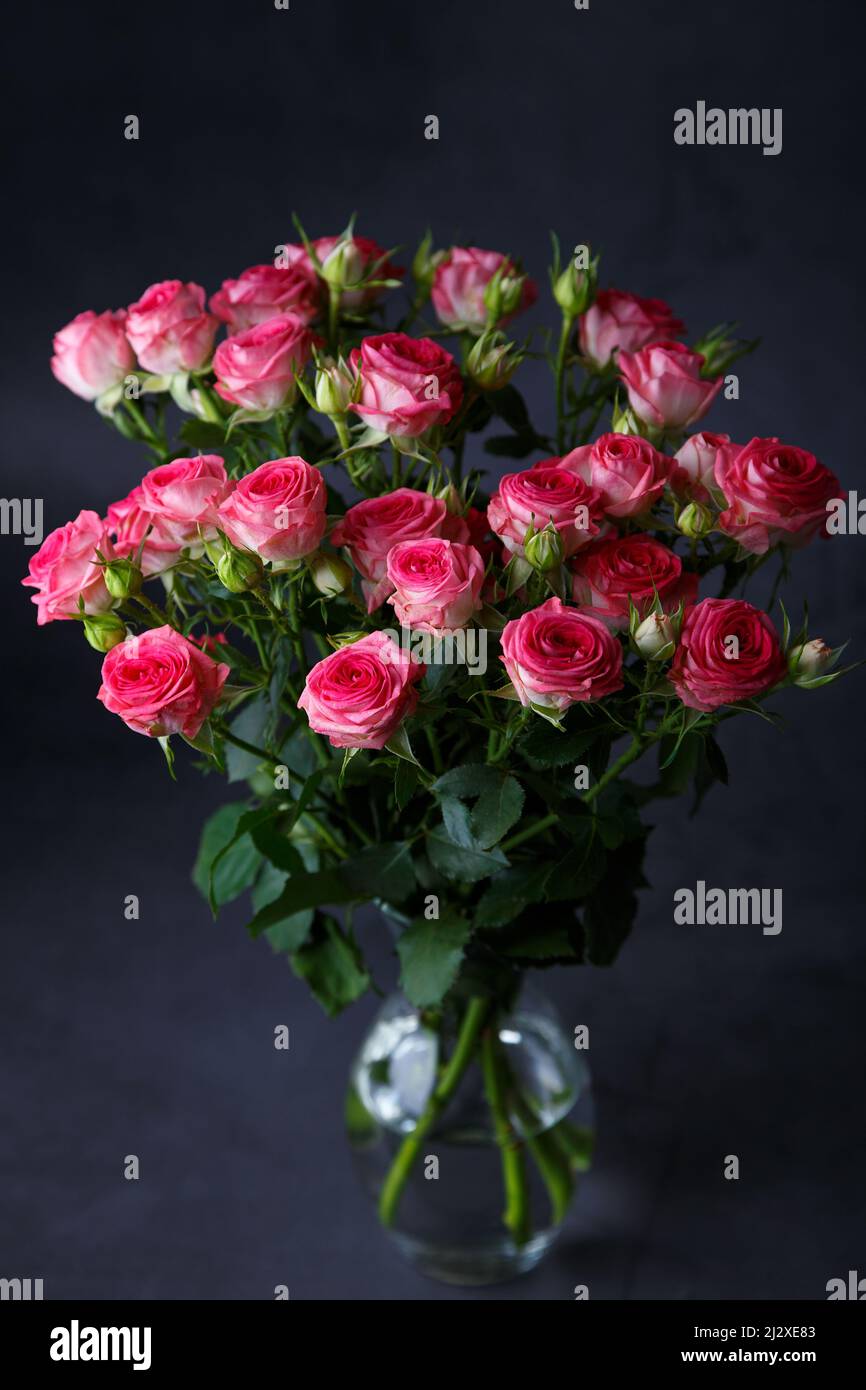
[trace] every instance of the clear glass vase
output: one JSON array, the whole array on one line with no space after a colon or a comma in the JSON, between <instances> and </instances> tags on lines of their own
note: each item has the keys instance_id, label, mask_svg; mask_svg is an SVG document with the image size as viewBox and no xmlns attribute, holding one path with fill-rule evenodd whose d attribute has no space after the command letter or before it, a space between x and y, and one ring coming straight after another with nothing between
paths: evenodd
<instances>
[{"instance_id":1,"label":"clear glass vase","mask_svg":"<svg viewBox=\"0 0 866 1390\"><path fill-rule=\"evenodd\" d=\"M468 997L439 1011L420 1011L396 993L381 1008L363 1042L352 1071L346 1106L348 1135L358 1174L378 1208L380 1221L407 1258L425 1274L452 1284L484 1284L502 1281L533 1268L550 1248L567 1214L580 1175L589 1168L593 1141L593 1115L588 1064L564 1031L550 1002L526 985L509 1005L480 996Z\"/></svg>"}]
</instances>

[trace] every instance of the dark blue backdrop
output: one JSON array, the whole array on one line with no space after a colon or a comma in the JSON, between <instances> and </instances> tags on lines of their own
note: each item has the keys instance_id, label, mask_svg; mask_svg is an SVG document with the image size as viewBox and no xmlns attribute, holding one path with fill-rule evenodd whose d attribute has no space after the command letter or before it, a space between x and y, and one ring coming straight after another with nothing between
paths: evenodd
<instances>
[{"instance_id":1,"label":"dark blue backdrop","mask_svg":"<svg viewBox=\"0 0 866 1390\"><path fill-rule=\"evenodd\" d=\"M369 1001L330 1024L283 963L244 937L239 908L213 925L188 876L199 825L222 791L183 765L174 787L158 753L97 705L98 661L71 623L39 633L19 578L30 555L17 537L3 537L4 859L0 1276L44 1278L47 1298L268 1298L284 1282L296 1299L566 1298L583 1282L594 1298L823 1298L827 1279L866 1266L864 1233L862 677L780 701L789 722L782 735L749 718L725 727L733 787L716 790L696 822L676 803L659 810L641 921L613 971L558 973L548 981L568 1023L589 1022L600 1112L600 1151L562 1244L540 1272L508 1287L456 1295L411 1273L383 1239L352 1175L340 1128L345 1069L373 1010ZM80 310L127 304L152 280L193 277L210 289L292 237L292 208L316 234L339 229L356 208L361 229L386 244L415 242L429 222L442 243L459 238L516 252L543 281L550 229L604 248L604 280L670 301L694 331L733 315L764 344L741 368L741 400L717 406L708 423L741 439L772 432L817 451L851 488L861 485L863 191L855 179L863 144L861 56L849 33L855 5L736 0L710 8L676 0L596 0L582 13L570 1L422 4L297 0L283 13L266 0L202 5L151 2L142 11L43 5L15 19L5 89L12 96L3 291L5 496L44 496L47 527L125 494L145 462L49 376L50 334ZM863 538L815 546L796 563L792 608L809 592L815 632L865 653ZM670 895L694 880L784 888L784 932L774 939L749 928L674 927ZM673 110L696 103L784 108L784 153L674 146ZM384 984L395 975L384 932L372 919L364 934ZM541 369L527 369L528 392L539 415L549 400ZM123 140L123 117L140 115L141 141ZM140 894L141 921L124 921L123 898ZM291 1027L290 1052L272 1048L275 1024ZM740 1182L722 1178L727 1153L741 1156ZM123 1180L124 1155L140 1156L140 1181ZM440 142L423 140L425 115L440 116Z\"/></svg>"}]
</instances>

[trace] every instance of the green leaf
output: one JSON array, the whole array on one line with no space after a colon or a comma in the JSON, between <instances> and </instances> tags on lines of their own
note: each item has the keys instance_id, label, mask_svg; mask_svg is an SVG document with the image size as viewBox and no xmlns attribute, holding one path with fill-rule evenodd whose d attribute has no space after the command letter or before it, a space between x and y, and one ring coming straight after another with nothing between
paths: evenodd
<instances>
[{"instance_id":1,"label":"green leaf","mask_svg":"<svg viewBox=\"0 0 866 1390\"><path fill-rule=\"evenodd\" d=\"M490 788L496 786L503 775L496 769L483 764L463 764L449 770L434 782L432 789L438 797L454 797L461 799L477 797Z\"/></svg>"},{"instance_id":2,"label":"green leaf","mask_svg":"<svg viewBox=\"0 0 866 1390\"><path fill-rule=\"evenodd\" d=\"M547 881L556 866L553 861L545 861L539 864L516 865L493 878L481 897L474 915L475 926L479 928L498 928L506 925L515 919L531 904L544 900Z\"/></svg>"},{"instance_id":3,"label":"green leaf","mask_svg":"<svg viewBox=\"0 0 866 1390\"><path fill-rule=\"evenodd\" d=\"M235 839L238 823L249 810L244 802L234 802L223 806L208 819L203 828L199 849L193 872L193 880L200 892L216 907L237 898L254 880L261 864L261 856L246 833Z\"/></svg>"},{"instance_id":4,"label":"green leaf","mask_svg":"<svg viewBox=\"0 0 866 1390\"><path fill-rule=\"evenodd\" d=\"M443 825L428 833L427 840L428 855L433 865L445 878L457 883L474 883L495 873L501 868L508 867L509 862L501 850L486 851L470 847L462 847L451 841Z\"/></svg>"},{"instance_id":5,"label":"green leaf","mask_svg":"<svg viewBox=\"0 0 866 1390\"><path fill-rule=\"evenodd\" d=\"M646 883L642 870L645 845L645 837L627 842L608 856L606 870L587 900L582 919L587 957L591 964L602 966L612 964L633 926L637 910L637 889Z\"/></svg>"},{"instance_id":6,"label":"green leaf","mask_svg":"<svg viewBox=\"0 0 866 1390\"><path fill-rule=\"evenodd\" d=\"M386 749L397 757L417 766L418 762L413 752L405 726L401 725L393 736L386 744Z\"/></svg>"},{"instance_id":7,"label":"green leaf","mask_svg":"<svg viewBox=\"0 0 866 1390\"><path fill-rule=\"evenodd\" d=\"M531 928L505 946L505 955L531 960L549 960L573 957L579 953L575 947L573 936L566 926Z\"/></svg>"},{"instance_id":8,"label":"green leaf","mask_svg":"<svg viewBox=\"0 0 866 1390\"><path fill-rule=\"evenodd\" d=\"M381 898L395 902L401 902L415 888L415 877L408 844L402 843L387 843L366 849L352 859L343 861L339 866L310 873L292 873L279 897L260 910L248 925L248 930L254 937L308 908Z\"/></svg>"},{"instance_id":9,"label":"green leaf","mask_svg":"<svg viewBox=\"0 0 866 1390\"><path fill-rule=\"evenodd\" d=\"M338 923L328 915L316 919L311 939L292 955L292 966L296 975L306 981L315 997L329 1016L334 1016L364 993L371 981L356 943L342 931Z\"/></svg>"},{"instance_id":10,"label":"green leaf","mask_svg":"<svg viewBox=\"0 0 866 1390\"><path fill-rule=\"evenodd\" d=\"M395 770L394 783L394 794L397 811L402 811L410 800L418 786L418 774L414 767L401 759Z\"/></svg>"},{"instance_id":11,"label":"green leaf","mask_svg":"<svg viewBox=\"0 0 866 1390\"><path fill-rule=\"evenodd\" d=\"M182 439L195 447L207 452L223 449L225 432L223 426L211 422L198 419L188 419L181 425L179 433Z\"/></svg>"},{"instance_id":12,"label":"green leaf","mask_svg":"<svg viewBox=\"0 0 866 1390\"><path fill-rule=\"evenodd\" d=\"M455 911L449 910L436 921L417 917L397 940L397 949L401 964L400 984L408 999L417 1007L426 1007L439 1003L455 980L463 959L464 947L471 933L471 926L468 920Z\"/></svg>"},{"instance_id":13,"label":"green leaf","mask_svg":"<svg viewBox=\"0 0 866 1390\"><path fill-rule=\"evenodd\" d=\"M270 703L266 695L260 695L246 703L241 711L229 726L230 732L243 741L260 746L265 738L271 711ZM252 776L264 759L238 748L227 742L225 752L227 776L229 783L245 780Z\"/></svg>"},{"instance_id":14,"label":"green leaf","mask_svg":"<svg viewBox=\"0 0 866 1390\"><path fill-rule=\"evenodd\" d=\"M531 765L540 769L551 768L567 764L577 764L584 756L606 733L603 727L561 731L546 723L534 722L518 742L518 749Z\"/></svg>"},{"instance_id":15,"label":"green leaf","mask_svg":"<svg viewBox=\"0 0 866 1390\"><path fill-rule=\"evenodd\" d=\"M404 842L391 842L366 848L353 858L344 862L341 868L342 875L354 892L355 897L367 899L379 897L394 903L402 902L414 890L416 883L409 845Z\"/></svg>"},{"instance_id":16,"label":"green leaf","mask_svg":"<svg viewBox=\"0 0 866 1390\"><path fill-rule=\"evenodd\" d=\"M524 793L518 782L511 775L501 775L497 784L489 787L479 797L472 815L471 822L476 845L483 849L491 849L520 818L524 803Z\"/></svg>"},{"instance_id":17,"label":"green leaf","mask_svg":"<svg viewBox=\"0 0 866 1390\"><path fill-rule=\"evenodd\" d=\"M314 920L314 909L307 909L285 919L266 931L265 935L273 950L278 953L292 953L302 946L307 939Z\"/></svg>"}]
</instances>

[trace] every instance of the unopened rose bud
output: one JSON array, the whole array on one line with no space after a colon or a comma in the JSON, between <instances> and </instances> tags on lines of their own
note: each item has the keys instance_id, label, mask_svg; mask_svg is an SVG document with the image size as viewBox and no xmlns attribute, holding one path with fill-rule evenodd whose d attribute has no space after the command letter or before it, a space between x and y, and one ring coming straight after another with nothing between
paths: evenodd
<instances>
[{"instance_id":1,"label":"unopened rose bud","mask_svg":"<svg viewBox=\"0 0 866 1390\"><path fill-rule=\"evenodd\" d=\"M637 651L648 661L664 661L673 655L676 647L675 625L670 616L664 613L654 612L638 624L632 635L632 640Z\"/></svg>"},{"instance_id":2,"label":"unopened rose bud","mask_svg":"<svg viewBox=\"0 0 866 1390\"><path fill-rule=\"evenodd\" d=\"M573 259L553 282L553 295L564 315L571 319L576 318L586 312L593 300L596 292L598 265L598 257L594 257L583 269ZM586 248L577 248L587 255Z\"/></svg>"},{"instance_id":3,"label":"unopened rose bud","mask_svg":"<svg viewBox=\"0 0 866 1390\"><path fill-rule=\"evenodd\" d=\"M487 314L487 323L493 327L517 313L523 301L527 277L514 269L510 262L505 261L491 278L484 289L483 299Z\"/></svg>"},{"instance_id":4,"label":"unopened rose bud","mask_svg":"<svg viewBox=\"0 0 866 1390\"><path fill-rule=\"evenodd\" d=\"M448 483L435 494L437 498L445 501L447 510L450 515L461 516L466 512L466 504L459 491L453 483Z\"/></svg>"},{"instance_id":5,"label":"unopened rose bud","mask_svg":"<svg viewBox=\"0 0 866 1390\"><path fill-rule=\"evenodd\" d=\"M524 552L526 560L537 571L543 574L561 565L563 560L563 548L561 538L553 526L549 525L542 530L529 534L524 542Z\"/></svg>"},{"instance_id":6,"label":"unopened rose bud","mask_svg":"<svg viewBox=\"0 0 866 1390\"><path fill-rule=\"evenodd\" d=\"M432 252L433 235L428 231L419 246L412 261L412 275L420 290L424 291L425 295L429 295L436 269L447 254L445 251Z\"/></svg>"},{"instance_id":7,"label":"unopened rose bud","mask_svg":"<svg viewBox=\"0 0 866 1390\"><path fill-rule=\"evenodd\" d=\"M615 434L630 435L645 435L649 433L646 426L638 420L634 412L628 404L621 406L618 401L614 405L612 413L611 432Z\"/></svg>"},{"instance_id":8,"label":"unopened rose bud","mask_svg":"<svg viewBox=\"0 0 866 1390\"><path fill-rule=\"evenodd\" d=\"M337 289L357 284L363 273L363 258L352 238L344 238L336 244L323 261L319 272L327 283Z\"/></svg>"},{"instance_id":9,"label":"unopened rose bud","mask_svg":"<svg viewBox=\"0 0 866 1390\"><path fill-rule=\"evenodd\" d=\"M316 589L326 597L331 598L346 592L352 587L353 573L351 567L338 556L319 551L308 562L309 571Z\"/></svg>"},{"instance_id":10,"label":"unopened rose bud","mask_svg":"<svg viewBox=\"0 0 866 1390\"><path fill-rule=\"evenodd\" d=\"M677 515L676 524L679 531L684 535L692 539L699 539L706 536L715 528L715 515L709 507L701 503L691 501Z\"/></svg>"},{"instance_id":11,"label":"unopened rose bud","mask_svg":"<svg viewBox=\"0 0 866 1390\"><path fill-rule=\"evenodd\" d=\"M85 637L91 647L102 654L107 653L126 638L126 627L122 620L116 613L109 612L101 614L86 615L83 619Z\"/></svg>"},{"instance_id":12,"label":"unopened rose bud","mask_svg":"<svg viewBox=\"0 0 866 1390\"><path fill-rule=\"evenodd\" d=\"M345 414L353 398L356 378L342 358L337 362L329 358L320 360L315 382L315 407L319 412L331 417Z\"/></svg>"},{"instance_id":13,"label":"unopened rose bud","mask_svg":"<svg viewBox=\"0 0 866 1390\"><path fill-rule=\"evenodd\" d=\"M813 639L791 650L788 657L789 670L795 684L813 679L823 674L832 662L833 651L820 639Z\"/></svg>"},{"instance_id":14,"label":"unopened rose bud","mask_svg":"<svg viewBox=\"0 0 866 1390\"><path fill-rule=\"evenodd\" d=\"M491 392L502 388L508 384L522 361L524 356L503 334L487 332L475 342L466 359L466 371L471 380L484 391Z\"/></svg>"},{"instance_id":15,"label":"unopened rose bud","mask_svg":"<svg viewBox=\"0 0 866 1390\"><path fill-rule=\"evenodd\" d=\"M260 583L263 573L263 565L258 556L229 546L216 563L217 576L222 584L229 592L239 594L254 588Z\"/></svg>"},{"instance_id":16,"label":"unopened rose bud","mask_svg":"<svg viewBox=\"0 0 866 1390\"><path fill-rule=\"evenodd\" d=\"M137 594L141 591L143 578L141 569L128 559L122 558L109 562L104 566L103 573L105 585L111 596L117 600L122 601Z\"/></svg>"}]
</instances>

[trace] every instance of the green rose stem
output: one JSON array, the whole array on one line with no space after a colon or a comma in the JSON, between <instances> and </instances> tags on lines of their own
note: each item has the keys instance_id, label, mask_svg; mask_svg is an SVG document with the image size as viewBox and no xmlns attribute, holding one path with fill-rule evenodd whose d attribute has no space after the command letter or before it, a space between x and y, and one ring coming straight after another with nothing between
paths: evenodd
<instances>
[{"instance_id":1,"label":"green rose stem","mask_svg":"<svg viewBox=\"0 0 866 1390\"><path fill-rule=\"evenodd\" d=\"M664 720L652 734L646 737L634 736L628 748L584 795L581 799L584 803L591 803L609 783L615 779L625 768L638 759L649 746L663 736L676 720L680 718L680 710ZM501 850L506 853L560 822L559 812L552 812L532 826L513 835L500 846Z\"/></svg>"},{"instance_id":2,"label":"green rose stem","mask_svg":"<svg viewBox=\"0 0 866 1390\"><path fill-rule=\"evenodd\" d=\"M503 1221L511 1232L518 1247L526 1244L531 1234L530 1196L526 1168L524 1144L512 1125L506 1100L505 1075L498 1051L498 1039L495 1027L485 1029L481 1042L481 1058L485 1089L493 1120L496 1139L499 1146L506 1200Z\"/></svg>"},{"instance_id":3,"label":"green rose stem","mask_svg":"<svg viewBox=\"0 0 866 1390\"><path fill-rule=\"evenodd\" d=\"M383 1225L390 1227L393 1223L399 1201L424 1140L438 1118L453 1096L471 1060L490 1008L490 1001L483 997L473 997L469 1003L461 1025L454 1049L414 1129L403 1140L383 1185L379 1202L379 1216Z\"/></svg>"},{"instance_id":4,"label":"green rose stem","mask_svg":"<svg viewBox=\"0 0 866 1390\"><path fill-rule=\"evenodd\" d=\"M151 600L142 594L139 594L135 596L133 601L145 610L160 626L167 625L171 625L168 615Z\"/></svg>"},{"instance_id":5,"label":"green rose stem","mask_svg":"<svg viewBox=\"0 0 866 1390\"><path fill-rule=\"evenodd\" d=\"M138 429L143 440L157 449L163 447L159 437L148 422L142 409L134 399L124 399L123 403L124 407Z\"/></svg>"},{"instance_id":6,"label":"green rose stem","mask_svg":"<svg viewBox=\"0 0 866 1390\"><path fill-rule=\"evenodd\" d=\"M557 449L558 454L563 454L565 442L564 399L565 389L565 361L569 343L575 320L573 316L564 312L556 360L555 376L556 384Z\"/></svg>"}]
</instances>

